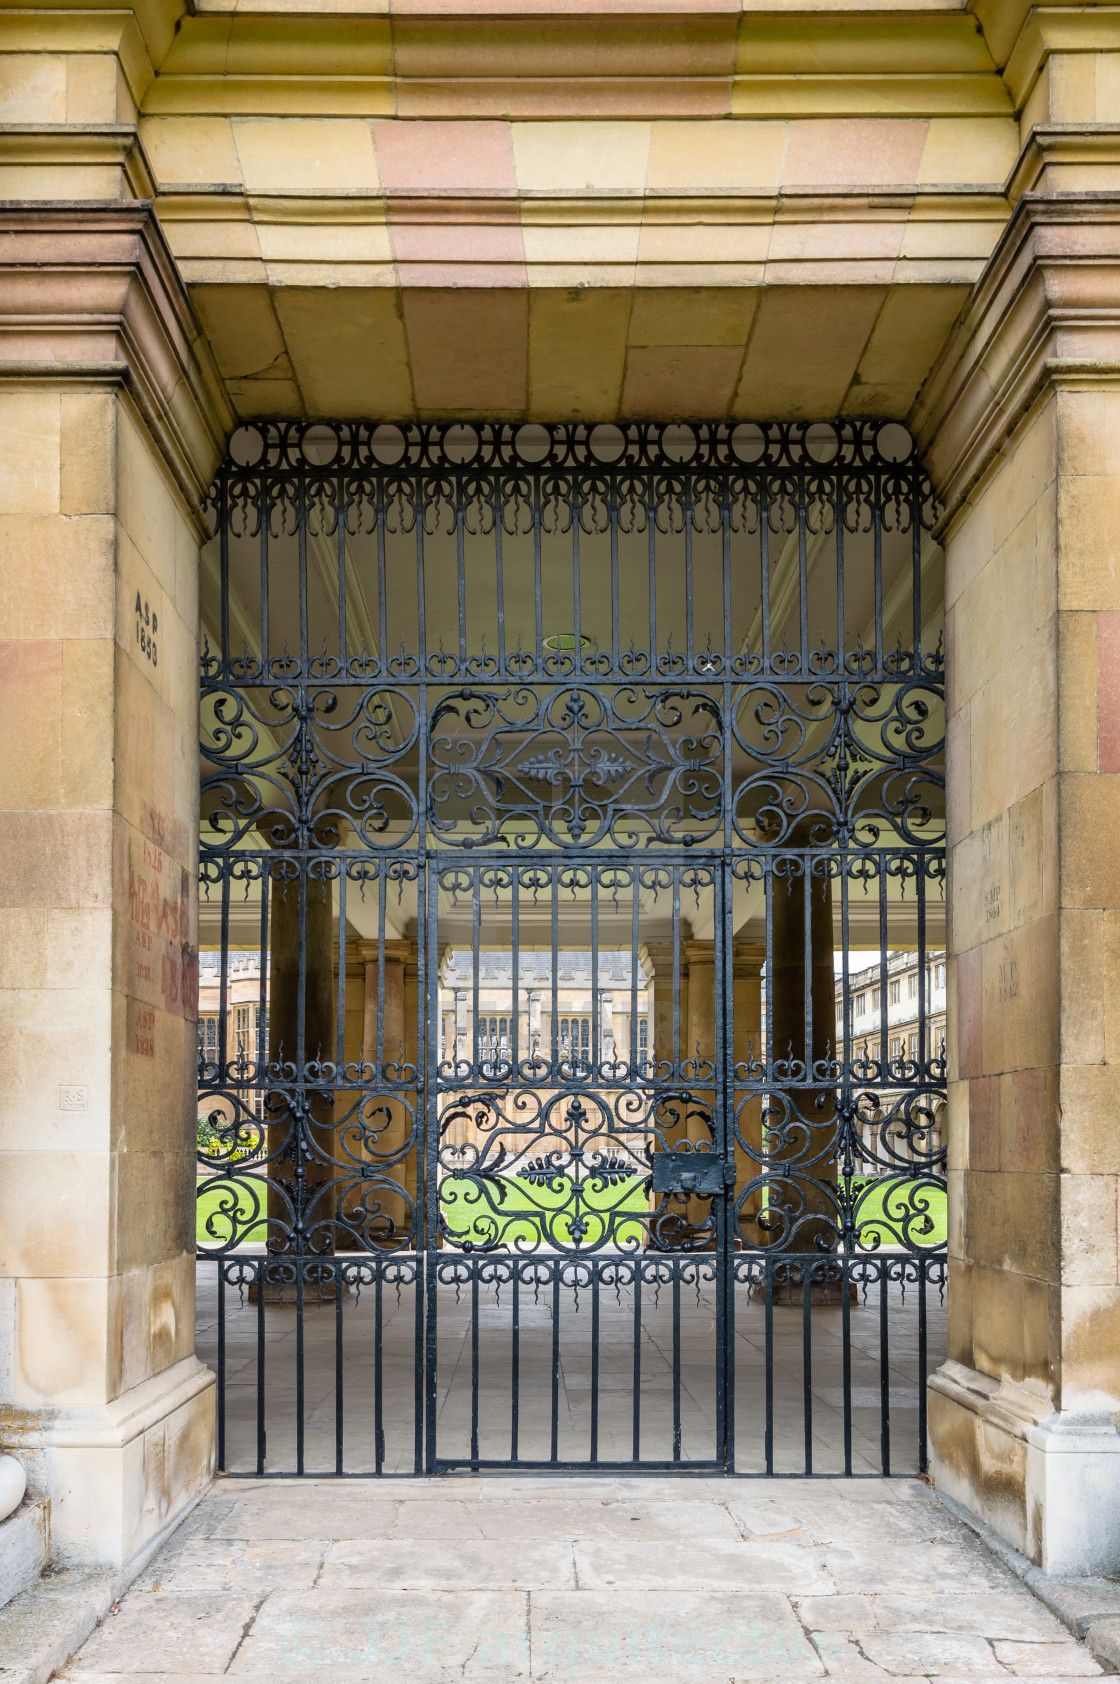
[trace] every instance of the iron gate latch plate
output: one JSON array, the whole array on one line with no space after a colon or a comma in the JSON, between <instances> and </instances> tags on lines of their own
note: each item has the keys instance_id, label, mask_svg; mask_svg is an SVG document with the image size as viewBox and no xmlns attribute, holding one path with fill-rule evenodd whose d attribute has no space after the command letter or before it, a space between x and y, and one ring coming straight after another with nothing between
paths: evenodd
<instances>
[{"instance_id":1,"label":"iron gate latch plate","mask_svg":"<svg viewBox=\"0 0 1120 1684\"><path fill-rule=\"evenodd\" d=\"M661 1193L678 1193L703 1196L717 1196L723 1192L725 1183L724 1165L720 1156L714 1152L687 1150L661 1150L653 1154L653 1191Z\"/></svg>"}]
</instances>

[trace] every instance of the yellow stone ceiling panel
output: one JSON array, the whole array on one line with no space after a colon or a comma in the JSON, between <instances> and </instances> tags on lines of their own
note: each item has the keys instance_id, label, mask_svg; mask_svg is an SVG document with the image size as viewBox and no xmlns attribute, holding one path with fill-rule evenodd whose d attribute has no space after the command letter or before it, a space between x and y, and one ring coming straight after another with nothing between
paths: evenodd
<instances>
[{"instance_id":1,"label":"yellow stone ceiling panel","mask_svg":"<svg viewBox=\"0 0 1120 1684\"><path fill-rule=\"evenodd\" d=\"M306 411L310 414L360 415L368 413L373 394L382 413L411 414L414 409L407 344L398 296L386 288L310 289L284 287L274 294L275 310L292 365L296 369Z\"/></svg>"},{"instance_id":2,"label":"yellow stone ceiling panel","mask_svg":"<svg viewBox=\"0 0 1120 1684\"><path fill-rule=\"evenodd\" d=\"M806 417L840 413L849 385L886 296L885 287L789 287L770 289L762 297L749 340L738 389L733 398L733 413L756 417L770 411L782 416Z\"/></svg>"},{"instance_id":3,"label":"yellow stone ceiling panel","mask_svg":"<svg viewBox=\"0 0 1120 1684\"><path fill-rule=\"evenodd\" d=\"M966 286L774 286L754 289L677 287L647 292L630 288L259 287L227 284L196 286L192 295L239 414L438 416L490 414L507 417L595 419L617 416L803 416L836 413L907 413L966 296Z\"/></svg>"},{"instance_id":4,"label":"yellow stone ceiling panel","mask_svg":"<svg viewBox=\"0 0 1120 1684\"><path fill-rule=\"evenodd\" d=\"M628 332L635 295L631 288L576 288L531 291L529 298L529 411L535 418L608 413L617 402L622 388Z\"/></svg>"}]
</instances>

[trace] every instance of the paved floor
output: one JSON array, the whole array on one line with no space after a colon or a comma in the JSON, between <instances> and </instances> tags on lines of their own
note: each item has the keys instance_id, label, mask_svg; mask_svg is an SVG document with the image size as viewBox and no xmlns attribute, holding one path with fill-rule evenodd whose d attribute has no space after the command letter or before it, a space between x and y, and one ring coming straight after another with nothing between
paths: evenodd
<instances>
[{"instance_id":1,"label":"paved floor","mask_svg":"<svg viewBox=\"0 0 1120 1684\"><path fill-rule=\"evenodd\" d=\"M201 1683L222 1674L262 1684L360 1684L536 1681L540 1684L762 1684L826 1678L852 1684L875 1680L1054 1680L1097 1675L1101 1669L1057 1620L918 1481L535 1480L496 1477L415 1481L219 1482L60 1676L74 1684Z\"/></svg>"},{"instance_id":2,"label":"paved floor","mask_svg":"<svg viewBox=\"0 0 1120 1684\"><path fill-rule=\"evenodd\" d=\"M384 1470L394 1474L414 1471L417 1324L414 1286L385 1290L379 1313L371 1291L345 1297L337 1326L333 1299L319 1305L309 1295L300 1340L294 1303L266 1305L263 1361L258 1350L258 1309L234 1289L226 1288L226 1463L232 1472L256 1471L258 1389L263 1371L266 1472L294 1472L298 1369L302 1349L306 1469L333 1473L341 1380L344 1472L373 1472L378 1385ZM674 1402L674 1314L672 1292L644 1292L640 1318L640 1450L643 1461L672 1459L675 1417L679 1416L683 1461L713 1461L716 1451L716 1308L713 1282L700 1279L679 1294L679 1398ZM918 1471L919 1419L918 1290L891 1285L885 1317L875 1288L850 1305L852 1468L857 1473L881 1472L910 1473ZM478 1399L472 1400L472 1308L469 1288L438 1288L436 1454L470 1462L472 1423L476 1417L482 1458L508 1460L512 1443L511 1294L483 1286L478 1303ZM805 1408L805 1339L801 1307L779 1302L774 1311L772 1370L775 1472L803 1473L808 1440L814 1472L844 1471L843 1317L838 1303L812 1308L809 1377L810 1411ZM634 1293L626 1288L603 1292L600 1313L597 1432L599 1460L630 1461L634 1439ZM551 1453L554 1307L548 1289L523 1293L519 1307L518 1454L547 1461ZM561 1460L589 1459L591 1406L591 1313L588 1294L564 1289L555 1306L559 1321L556 1440ZM765 1306L740 1286L735 1290L735 1461L739 1472L765 1471ZM214 1264L199 1265L197 1350L217 1368L217 1288ZM927 1362L930 1373L945 1359L945 1311L935 1287L926 1290ZM381 1363L377 1365L377 1325L381 1326Z\"/></svg>"}]
</instances>

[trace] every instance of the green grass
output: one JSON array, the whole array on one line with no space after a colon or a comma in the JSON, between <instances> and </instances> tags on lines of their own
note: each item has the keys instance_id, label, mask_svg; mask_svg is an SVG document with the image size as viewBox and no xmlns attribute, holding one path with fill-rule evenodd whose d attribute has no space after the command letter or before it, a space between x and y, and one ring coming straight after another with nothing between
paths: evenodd
<instances>
[{"instance_id":1,"label":"green grass","mask_svg":"<svg viewBox=\"0 0 1120 1684\"><path fill-rule=\"evenodd\" d=\"M263 1244L265 1238L266 1182L263 1177L246 1177L241 1180L223 1185L213 1183L200 1189L196 1202L196 1240L199 1245L213 1247L228 1244L231 1237L230 1215L228 1209L232 1195L236 1195L237 1243ZM209 1219L214 1219L212 1228L206 1227Z\"/></svg>"},{"instance_id":2,"label":"green grass","mask_svg":"<svg viewBox=\"0 0 1120 1684\"><path fill-rule=\"evenodd\" d=\"M909 1244L929 1247L945 1244L947 1237L946 1198L944 1189L898 1178L892 1179L853 1181L854 1189L868 1189L857 1207L861 1243L866 1246L877 1236L881 1245L897 1244L905 1232L902 1222L903 1215L914 1211L907 1237Z\"/></svg>"},{"instance_id":3,"label":"green grass","mask_svg":"<svg viewBox=\"0 0 1120 1684\"><path fill-rule=\"evenodd\" d=\"M540 1237L570 1245L574 1204L568 1209L572 1188L568 1177L556 1177L556 1185L534 1185L521 1178L490 1178L482 1184L448 1177L441 1186L441 1209L454 1240L482 1246L496 1237L501 1243L534 1242ZM947 1231L945 1191L900 1179L855 1181L852 1186L865 1192L858 1209L861 1243L897 1244L902 1230L901 1218L912 1197L920 1210L910 1227L910 1244L936 1246L945 1243ZM197 1243L210 1247L227 1244L231 1236L228 1206L236 1195L237 1243L264 1243L265 1179L248 1175L227 1185L210 1184L198 1196L196 1211ZM649 1205L639 1177L609 1186L597 1186L593 1177L584 1181L580 1214L589 1227L581 1239L581 1248L592 1248L604 1233L604 1213L613 1210L624 1219L616 1221L615 1239L624 1246L642 1242L642 1222L625 1220L626 1213L644 1213Z\"/></svg>"},{"instance_id":4,"label":"green grass","mask_svg":"<svg viewBox=\"0 0 1120 1684\"><path fill-rule=\"evenodd\" d=\"M587 1224L579 1240L582 1249L591 1249L609 1232L614 1243L634 1247L644 1239L642 1222L617 1219L621 1213L647 1211L650 1205L641 1178L629 1177L610 1186L593 1175L581 1181L579 1200L573 1198L573 1184L567 1176L557 1175L542 1185L519 1177L485 1177L480 1182L450 1177L441 1184L441 1212L454 1241L479 1245L495 1241L505 1244L543 1240L571 1245L573 1219ZM609 1219L615 1213L613 1228Z\"/></svg>"}]
</instances>

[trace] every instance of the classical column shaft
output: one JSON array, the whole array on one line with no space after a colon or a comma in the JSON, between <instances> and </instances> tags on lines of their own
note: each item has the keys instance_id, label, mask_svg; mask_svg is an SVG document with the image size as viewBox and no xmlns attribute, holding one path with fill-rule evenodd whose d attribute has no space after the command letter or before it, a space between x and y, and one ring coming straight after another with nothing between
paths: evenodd
<instances>
[{"instance_id":1,"label":"classical column shaft","mask_svg":"<svg viewBox=\"0 0 1120 1684\"><path fill-rule=\"evenodd\" d=\"M772 1032L771 1061L803 1068L802 1080L790 1079L770 1095L765 1146L767 1162L775 1168L775 1184L770 1196L771 1215L765 1218L772 1239L786 1239L786 1217L797 1226L791 1237L794 1251L815 1251L818 1239L832 1245L835 1239L835 1205L829 1189L836 1188L834 1101L832 1090L812 1082L812 1065L835 1055L835 990L831 877L811 872L812 860L806 855L804 875L773 876L771 895L771 948L768 967Z\"/></svg>"},{"instance_id":2,"label":"classical column shaft","mask_svg":"<svg viewBox=\"0 0 1120 1684\"><path fill-rule=\"evenodd\" d=\"M278 1117L273 1107L267 1132L270 1160L269 1241L277 1250L297 1249L320 1253L333 1249L334 1186L338 1178L333 1091L308 1067L334 1060L336 1048L336 995L333 900L329 881L275 877L271 886L269 1062L295 1068L294 1082L302 1090L295 1105ZM282 1084L289 1091L294 1081L285 1071Z\"/></svg>"},{"instance_id":3,"label":"classical column shaft","mask_svg":"<svg viewBox=\"0 0 1120 1684\"><path fill-rule=\"evenodd\" d=\"M417 1090L412 1088L395 1093L380 1086L386 1077L399 1081L403 1066L415 1066L417 1057L417 943L392 939L384 943L381 961L382 997L380 1016L378 1010L379 965L376 942L359 944L365 963L364 1057L373 1068L373 1083L364 1109L365 1125L372 1133L367 1155L372 1171L388 1184L366 1200L367 1206L379 1206L379 1216L370 1225L371 1240L391 1247L407 1244L413 1229L418 1175L419 1143L423 1133L423 1119L416 1117Z\"/></svg>"},{"instance_id":4,"label":"classical column shaft","mask_svg":"<svg viewBox=\"0 0 1120 1684\"><path fill-rule=\"evenodd\" d=\"M733 1058L738 1080L749 1079L750 1067L764 1058L761 973L765 957L764 944L735 940L732 950L733 988ZM735 1159L737 1200L743 1188L760 1174L762 1151L762 1105L760 1097L734 1098ZM736 1239L755 1246L768 1237L757 1228L755 1220L761 1207L761 1194L752 1192L739 1208Z\"/></svg>"}]
</instances>

